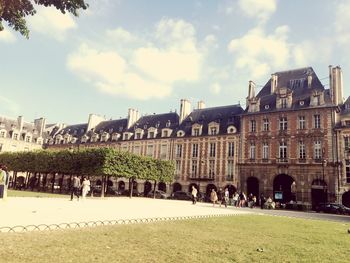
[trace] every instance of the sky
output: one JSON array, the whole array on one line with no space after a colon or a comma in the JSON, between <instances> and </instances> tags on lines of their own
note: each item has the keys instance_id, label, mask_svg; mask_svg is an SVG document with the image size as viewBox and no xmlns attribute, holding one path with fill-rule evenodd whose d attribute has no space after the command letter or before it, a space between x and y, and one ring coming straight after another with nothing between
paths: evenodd
<instances>
[{"instance_id":1,"label":"sky","mask_svg":"<svg viewBox=\"0 0 350 263\"><path fill-rule=\"evenodd\" d=\"M62 14L53 8L37 7L37 14L27 19L30 32L29 40L7 27L0 34L0 115L15 118L20 115L28 122L44 116L48 123L62 123L71 124L86 123L91 112L107 119L127 118L128 107L138 109L141 115L179 111L181 98L190 100L195 110L198 101L203 100L208 107L238 104L245 108L249 79L256 83L258 92L274 72L312 66L325 87L329 88L328 65L341 65L344 78L344 97L350 96L350 0L220 0L178 0L174 1L154 0L87 0L90 6L77 17Z\"/></svg>"}]
</instances>

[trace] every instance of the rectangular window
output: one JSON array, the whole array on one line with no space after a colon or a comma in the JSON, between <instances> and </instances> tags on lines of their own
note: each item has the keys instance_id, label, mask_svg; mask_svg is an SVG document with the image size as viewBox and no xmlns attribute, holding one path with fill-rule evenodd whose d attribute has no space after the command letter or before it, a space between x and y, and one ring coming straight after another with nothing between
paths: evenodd
<instances>
[{"instance_id":1,"label":"rectangular window","mask_svg":"<svg viewBox=\"0 0 350 263\"><path fill-rule=\"evenodd\" d=\"M30 142L31 137L30 136L26 136L26 137L25 141L28 142Z\"/></svg>"},{"instance_id":2,"label":"rectangular window","mask_svg":"<svg viewBox=\"0 0 350 263\"><path fill-rule=\"evenodd\" d=\"M5 131L1 131L0 134L0 138L4 138L5 136Z\"/></svg>"},{"instance_id":3,"label":"rectangular window","mask_svg":"<svg viewBox=\"0 0 350 263\"><path fill-rule=\"evenodd\" d=\"M346 183L350 183L350 161L348 160L346 160Z\"/></svg>"},{"instance_id":4,"label":"rectangular window","mask_svg":"<svg viewBox=\"0 0 350 263\"><path fill-rule=\"evenodd\" d=\"M139 146L134 146L133 153L139 155L141 154L141 147Z\"/></svg>"},{"instance_id":5,"label":"rectangular window","mask_svg":"<svg viewBox=\"0 0 350 263\"><path fill-rule=\"evenodd\" d=\"M249 156L252 160L256 158L255 155L255 147L256 149L255 144L253 141L250 145L250 156Z\"/></svg>"},{"instance_id":6,"label":"rectangular window","mask_svg":"<svg viewBox=\"0 0 350 263\"><path fill-rule=\"evenodd\" d=\"M141 139L141 133L139 132L137 133L136 134L136 139Z\"/></svg>"},{"instance_id":7,"label":"rectangular window","mask_svg":"<svg viewBox=\"0 0 350 263\"><path fill-rule=\"evenodd\" d=\"M305 116L299 116L298 119L298 128L300 129L304 129L306 128L305 121Z\"/></svg>"},{"instance_id":8,"label":"rectangular window","mask_svg":"<svg viewBox=\"0 0 350 263\"><path fill-rule=\"evenodd\" d=\"M299 141L299 159L305 160L306 158L306 150L305 143L303 141Z\"/></svg>"},{"instance_id":9,"label":"rectangular window","mask_svg":"<svg viewBox=\"0 0 350 263\"><path fill-rule=\"evenodd\" d=\"M234 157L234 142L228 142L228 157Z\"/></svg>"},{"instance_id":10,"label":"rectangular window","mask_svg":"<svg viewBox=\"0 0 350 263\"><path fill-rule=\"evenodd\" d=\"M287 161L287 146L286 142L281 142L279 146L279 157L280 161L284 162Z\"/></svg>"},{"instance_id":11,"label":"rectangular window","mask_svg":"<svg viewBox=\"0 0 350 263\"><path fill-rule=\"evenodd\" d=\"M256 132L256 120L251 120L250 123L250 132Z\"/></svg>"},{"instance_id":12,"label":"rectangular window","mask_svg":"<svg viewBox=\"0 0 350 263\"><path fill-rule=\"evenodd\" d=\"M318 140L314 142L314 159L318 160L322 158L321 142L321 141Z\"/></svg>"},{"instance_id":13,"label":"rectangular window","mask_svg":"<svg viewBox=\"0 0 350 263\"><path fill-rule=\"evenodd\" d=\"M153 155L153 145L148 145L147 148L147 156L148 156L152 157Z\"/></svg>"},{"instance_id":14,"label":"rectangular window","mask_svg":"<svg viewBox=\"0 0 350 263\"><path fill-rule=\"evenodd\" d=\"M197 144L193 144L192 147L192 157L196 158L197 156L198 158L198 151L199 145Z\"/></svg>"},{"instance_id":15,"label":"rectangular window","mask_svg":"<svg viewBox=\"0 0 350 263\"><path fill-rule=\"evenodd\" d=\"M168 137L168 130L164 130L163 133L163 137Z\"/></svg>"},{"instance_id":16,"label":"rectangular window","mask_svg":"<svg viewBox=\"0 0 350 263\"><path fill-rule=\"evenodd\" d=\"M180 174L181 172L181 160L176 160L176 174Z\"/></svg>"},{"instance_id":17,"label":"rectangular window","mask_svg":"<svg viewBox=\"0 0 350 263\"><path fill-rule=\"evenodd\" d=\"M321 127L321 119L319 114L315 114L317 115L314 115L314 128L316 129L320 129Z\"/></svg>"},{"instance_id":18,"label":"rectangular window","mask_svg":"<svg viewBox=\"0 0 350 263\"><path fill-rule=\"evenodd\" d=\"M180 144L179 143L176 147L176 156L177 158L181 158L182 156L182 145Z\"/></svg>"},{"instance_id":19,"label":"rectangular window","mask_svg":"<svg viewBox=\"0 0 350 263\"><path fill-rule=\"evenodd\" d=\"M344 137L344 149L347 153L350 149L350 137Z\"/></svg>"},{"instance_id":20,"label":"rectangular window","mask_svg":"<svg viewBox=\"0 0 350 263\"><path fill-rule=\"evenodd\" d=\"M263 154L262 158L265 159L269 159L269 144L266 142L264 142L263 145L262 150L263 148L263 152L262 156Z\"/></svg>"},{"instance_id":21,"label":"rectangular window","mask_svg":"<svg viewBox=\"0 0 350 263\"><path fill-rule=\"evenodd\" d=\"M13 138L15 140L19 139L18 138L18 134L16 133L14 133Z\"/></svg>"},{"instance_id":22,"label":"rectangular window","mask_svg":"<svg viewBox=\"0 0 350 263\"><path fill-rule=\"evenodd\" d=\"M215 157L216 155L216 143L210 143L209 156L210 157Z\"/></svg>"},{"instance_id":23,"label":"rectangular window","mask_svg":"<svg viewBox=\"0 0 350 263\"><path fill-rule=\"evenodd\" d=\"M197 177L197 161L192 161L192 177Z\"/></svg>"},{"instance_id":24,"label":"rectangular window","mask_svg":"<svg viewBox=\"0 0 350 263\"><path fill-rule=\"evenodd\" d=\"M228 160L227 165L227 179L229 180L233 180L234 170L234 161L232 160Z\"/></svg>"},{"instance_id":25,"label":"rectangular window","mask_svg":"<svg viewBox=\"0 0 350 263\"><path fill-rule=\"evenodd\" d=\"M265 118L264 120L263 118L263 131L269 131L269 119Z\"/></svg>"},{"instance_id":26,"label":"rectangular window","mask_svg":"<svg viewBox=\"0 0 350 263\"><path fill-rule=\"evenodd\" d=\"M210 130L210 135L216 135L217 133L217 128L215 127L211 127Z\"/></svg>"},{"instance_id":27,"label":"rectangular window","mask_svg":"<svg viewBox=\"0 0 350 263\"><path fill-rule=\"evenodd\" d=\"M153 132L149 132L149 138L154 138L155 137L155 133Z\"/></svg>"},{"instance_id":28,"label":"rectangular window","mask_svg":"<svg viewBox=\"0 0 350 263\"><path fill-rule=\"evenodd\" d=\"M281 98L281 108L287 108L287 98Z\"/></svg>"},{"instance_id":29,"label":"rectangular window","mask_svg":"<svg viewBox=\"0 0 350 263\"><path fill-rule=\"evenodd\" d=\"M199 136L199 128L195 128L194 130L193 128L193 136Z\"/></svg>"},{"instance_id":30,"label":"rectangular window","mask_svg":"<svg viewBox=\"0 0 350 263\"><path fill-rule=\"evenodd\" d=\"M167 155L168 146L166 145L161 145L161 149L160 156L161 159L166 159Z\"/></svg>"},{"instance_id":31,"label":"rectangular window","mask_svg":"<svg viewBox=\"0 0 350 263\"><path fill-rule=\"evenodd\" d=\"M287 130L288 127L287 122L287 117L281 117L279 121L279 129L280 131Z\"/></svg>"},{"instance_id":32,"label":"rectangular window","mask_svg":"<svg viewBox=\"0 0 350 263\"><path fill-rule=\"evenodd\" d=\"M129 135L128 134L124 134L124 140L128 140L129 139Z\"/></svg>"},{"instance_id":33,"label":"rectangular window","mask_svg":"<svg viewBox=\"0 0 350 263\"><path fill-rule=\"evenodd\" d=\"M209 178L214 178L215 174L215 160L210 160L209 163Z\"/></svg>"}]
</instances>

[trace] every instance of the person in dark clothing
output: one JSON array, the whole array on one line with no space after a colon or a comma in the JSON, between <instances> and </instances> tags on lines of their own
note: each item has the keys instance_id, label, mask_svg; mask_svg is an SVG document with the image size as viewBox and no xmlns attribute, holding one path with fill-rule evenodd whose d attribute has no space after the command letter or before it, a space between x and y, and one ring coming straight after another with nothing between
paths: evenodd
<instances>
[{"instance_id":1,"label":"person in dark clothing","mask_svg":"<svg viewBox=\"0 0 350 263\"><path fill-rule=\"evenodd\" d=\"M262 193L260 196L260 205L261 209L264 209L264 205L266 201L266 199Z\"/></svg>"},{"instance_id":2,"label":"person in dark clothing","mask_svg":"<svg viewBox=\"0 0 350 263\"><path fill-rule=\"evenodd\" d=\"M73 201L73 193L76 197L77 195L78 202L79 200L79 191L81 187L81 183L79 178L75 175L73 179L73 187L71 187L71 201Z\"/></svg>"},{"instance_id":3,"label":"person in dark clothing","mask_svg":"<svg viewBox=\"0 0 350 263\"><path fill-rule=\"evenodd\" d=\"M218 201L220 208L223 201L223 192L221 188L220 187L217 193Z\"/></svg>"}]
</instances>

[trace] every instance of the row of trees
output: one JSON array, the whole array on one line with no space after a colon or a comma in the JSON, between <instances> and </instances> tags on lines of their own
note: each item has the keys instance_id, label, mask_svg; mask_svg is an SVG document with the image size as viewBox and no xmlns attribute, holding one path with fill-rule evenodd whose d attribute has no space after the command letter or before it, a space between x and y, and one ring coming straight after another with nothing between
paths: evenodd
<instances>
[{"instance_id":1,"label":"row of trees","mask_svg":"<svg viewBox=\"0 0 350 263\"><path fill-rule=\"evenodd\" d=\"M174 177L174 163L170 161L159 160L148 157L140 156L125 152L118 151L112 148L92 148L76 151L67 150L53 151L44 150L29 152L7 152L0 154L0 164L5 164L10 171L21 172L37 173L46 175L50 174L54 175L59 174L65 175L92 176L102 176L102 183L104 184L107 177L120 177L127 178L131 184L134 180L139 179L153 181L155 186L159 182L171 182ZM101 189L106 189L103 184ZM104 191L101 192L103 197ZM129 192L132 196L132 191Z\"/></svg>"}]
</instances>

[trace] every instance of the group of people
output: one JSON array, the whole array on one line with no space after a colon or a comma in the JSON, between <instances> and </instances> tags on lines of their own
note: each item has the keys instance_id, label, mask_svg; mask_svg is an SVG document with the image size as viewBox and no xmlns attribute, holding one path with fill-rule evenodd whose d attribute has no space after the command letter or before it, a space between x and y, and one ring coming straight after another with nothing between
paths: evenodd
<instances>
[{"instance_id":1,"label":"group of people","mask_svg":"<svg viewBox=\"0 0 350 263\"><path fill-rule=\"evenodd\" d=\"M90 190L91 184L89 179L85 177L84 176L82 183L81 180L77 177L79 176L74 176L73 179L73 181L71 189L71 199L69 200L73 201L74 195L76 196L78 201L79 201L80 193L80 189L82 193L82 198L85 199L86 197L86 196Z\"/></svg>"},{"instance_id":2,"label":"group of people","mask_svg":"<svg viewBox=\"0 0 350 263\"><path fill-rule=\"evenodd\" d=\"M213 204L214 207L217 202L221 208L221 205L224 205L226 208L229 203L229 192L227 188L226 187L224 191L223 192L221 188L220 187L217 193L213 188L210 194L210 199Z\"/></svg>"},{"instance_id":3,"label":"group of people","mask_svg":"<svg viewBox=\"0 0 350 263\"><path fill-rule=\"evenodd\" d=\"M6 166L2 165L0 165L0 200L3 200L7 198L7 190L9 183L9 174L7 170Z\"/></svg>"}]
</instances>

